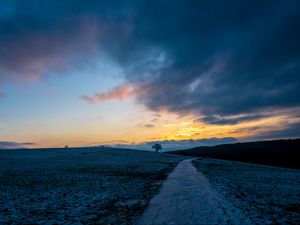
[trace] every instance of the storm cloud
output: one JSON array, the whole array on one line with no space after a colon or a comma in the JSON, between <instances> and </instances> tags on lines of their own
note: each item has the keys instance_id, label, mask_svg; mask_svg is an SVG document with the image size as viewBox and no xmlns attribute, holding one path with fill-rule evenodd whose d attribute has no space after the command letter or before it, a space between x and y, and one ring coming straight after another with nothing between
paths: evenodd
<instances>
[{"instance_id":1,"label":"storm cloud","mask_svg":"<svg viewBox=\"0 0 300 225\"><path fill-rule=\"evenodd\" d=\"M198 115L200 120L215 124L232 124L256 119L265 113L283 109L297 109L300 105L300 2L296 0L278 1L240 1L236 0L218 1L185 1L181 0L175 1L87 1L79 0L71 1L38 1L31 0L27 1L5 1L5 8L0 11L0 85L14 79L40 79L52 70L60 70L70 65L77 56L89 62L95 50L111 58L123 68L125 82L133 87L137 102L154 111L166 110L183 115L190 113ZM85 95L85 100L102 101L112 92L96 94L91 97Z\"/></svg>"},{"instance_id":2,"label":"storm cloud","mask_svg":"<svg viewBox=\"0 0 300 225\"><path fill-rule=\"evenodd\" d=\"M146 19L141 19L137 30L136 41L146 39L148 44L145 49L149 48L148 65L141 59L134 59L135 63L142 65L146 64L146 70L142 70L135 64L136 71L129 71L128 78L142 90L150 90L148 95L138 96L140 102L154 110L165 109L182 114L191 112L206 116L205 121L215 123L216 121L207 118L220 118L218 122L226 123L226 117L231 116L268 111L272 110L299 106L300 100L299 56L300 50L300 33L298 27L300 27L300 5L295 1L280 2L276 1L251 1L241 3L237 1L224 1L218 4L212 1L180 2L172 4L162 4L152 10L148 10L142 13ZM251 115L253 120L257 115ZM228 123L235 121L228 119ZM151 53L150 43L153 49ZM243 119L251 119L249 116Z\"/></svg>"}]
</instances>

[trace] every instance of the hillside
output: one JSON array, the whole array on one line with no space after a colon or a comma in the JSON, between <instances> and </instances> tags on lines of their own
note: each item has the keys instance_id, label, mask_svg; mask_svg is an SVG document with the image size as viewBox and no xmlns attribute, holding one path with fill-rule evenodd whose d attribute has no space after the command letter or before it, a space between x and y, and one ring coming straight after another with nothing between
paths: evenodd
<instances>
[{"instance_id":1,"label":"hillside","mask_svg":"<svg viewBox=\"0 0 300 225\"><path fill-rule=\"evenodd\" d=\"M253 142L230 144L226 144L209 147L198 147L186 150L167 152L174 154L188 156L204 157L231 160L244 162L261 164L300 169L299 157L298 156L300 152L300 139L289 139L287 140L281 140L265 141Z\"/></svg>"}]
</instances>

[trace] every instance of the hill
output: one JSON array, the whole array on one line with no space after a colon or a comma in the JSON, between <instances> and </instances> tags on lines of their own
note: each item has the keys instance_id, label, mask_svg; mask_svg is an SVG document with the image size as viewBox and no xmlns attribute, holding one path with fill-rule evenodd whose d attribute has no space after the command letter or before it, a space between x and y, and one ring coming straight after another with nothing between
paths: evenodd
<instances>
[{"instance_id":1,"label":"hill","mask_svg":"<svg viewBox=\"0 0 300 225\"><path fill-rule=\"evenodd\" d=\"M204 157L222 159L253 163L292 168L300 169L300 164L298 156L300 152L300 138L296 139L278 140L267 141L251 142L244 143L225 144L209 147L198 147L186 150L173 151L168 153L186 156Z\"/></svg>"}]
</instances>

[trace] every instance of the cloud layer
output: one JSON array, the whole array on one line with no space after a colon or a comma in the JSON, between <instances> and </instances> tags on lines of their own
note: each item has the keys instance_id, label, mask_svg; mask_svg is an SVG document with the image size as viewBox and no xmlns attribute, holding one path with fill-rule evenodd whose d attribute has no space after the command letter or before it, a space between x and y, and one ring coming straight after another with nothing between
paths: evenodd
<instances>
[{"instance_id":1,"label":"cloud layer","mask_svg":"<svg viewBox=\"0 0 300 225\"><path fill-rule=\"evenodd\" d=\"M12 142L4 141L0 141L0 149L15 149L26 148L30 146L34 145L34 143L22 143Z\"/></svg>"},{"instance_id":2,"label":"cloud layer","mask_svg":"<svg viewBox=\"0 0 300 225\"><path fill-rule=\"evenodd\" d=\"M214 138L200 139L192 140L194 139L182 140L172 140L154 141L137 144L131 143L133 144L117 144L112 146L114 147L129 148L152 151L152 146L156 143L161 144L163 148L162 152L163 151L165 151L180 150L185 149L202 146L213 146L221 144L237 143L235 142L239 141L235 138L231 137L227 137L223 138Z\"/></svg>"},{"instance_id":3,"label":"cloud layer","mask_svg":"<svg viewBox=\"0 0 300 225\"><path fill-rule=\"evenodd\" d=\"M300 2L296 0L276 1L272 0L258 1L240 1L236 0L218 1L188 1L184 0L148 1L90 1L76 0L71 2L64 0L58 2L30 0L25 1L5 1L5 10L0 11L0 85L12 80L35 80L45 76L50 71L67 69L75 59L77 67L93 58L94 51L103 53L123 68L126 85L118 87L105 93L97 93L93 96L84 96L83 99L91 103L114 99L122 99L134 94L139 103L154 111L166 110L183 115L191 113L199 116L199 120L213 124L234 124L263 117L265 113L285 109L298 110L300 103L300 31ZM134 89L132 93L127 84Z\"/></svg>"},{"instance_id":4,"label":"cloud layer","mask_svg":"<svg viewBox=\"0 0 300 225\"><path fill-rule=\"evenodd\" d=\"M180 2L168 5L162 4L156 9L159 16L155 15L150 9L142 13L146 19L141 19L137 28L141 30L135 40L139 43L139 36L157 48L157 54L165 54L164 61L155 62L150 60L150 73L147 67L142 71L135 65L137 72L129 70L128 79L144 90L157 90L138 97L140 101L151 109L156 110L165 109L183 114L191 112L204 116L204 120L209 123L231 123L238 120L226 119L227 117L260 112L272 109L295 107L300 104L300 81L299 77L300 67L299 55L300 51L300 46L298 41L300 34L297 29L300 25L299 3L295 1L278 2L264 1L261 5L251 1L241 3L237 1L228 1L218 4L206 1L192 2ZM155 63L165 63L154 71ZM140 67L145 63L141 59ZM248 116L246 117L240 119L252 119ZM145 50L150 46L144 46ZM252 116L254 120L257 115Z\"/></svg>"},{"instance_id":5,"label":"cloud layer","mask_svg":"<svg viewBox=\"0 0 300 225\"><path fill-rule=\"evenodd\" d=\"M90 103L94 104L98 102L112 100L122 100L133 95L133 91L131 87L131 86L125 84L125 85L116 86L116 87L112 89L107 92L103 93L97 93L93 96L92 97L88 96L81 96L81 100L82 99Z\"/></svg>"}]
</instances>

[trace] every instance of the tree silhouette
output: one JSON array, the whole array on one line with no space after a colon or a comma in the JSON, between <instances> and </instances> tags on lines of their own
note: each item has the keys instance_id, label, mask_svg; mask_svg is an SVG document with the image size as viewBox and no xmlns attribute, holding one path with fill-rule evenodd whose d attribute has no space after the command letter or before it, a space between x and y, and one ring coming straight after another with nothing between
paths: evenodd
<instances>
[{"instance_id":1,"label":"tree silhouette","mask_svg":"<svg viewBox=\"0 0 300 225\"><path fill-rule=\"evenodd\" d=\"M151 147L155 149L155 152L160 152L158 151L163 149L161 145L157 143L155 144Z\"/></svg>"}]
</instances>

